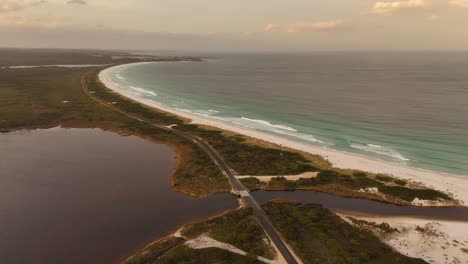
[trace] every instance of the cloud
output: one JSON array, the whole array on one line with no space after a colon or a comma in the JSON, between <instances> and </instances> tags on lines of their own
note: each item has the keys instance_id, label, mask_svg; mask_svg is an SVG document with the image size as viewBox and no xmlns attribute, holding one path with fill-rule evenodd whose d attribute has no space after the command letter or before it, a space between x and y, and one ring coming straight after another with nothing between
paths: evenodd
<instances>
[{"instance_id":1,"label":"cloud","mask_svg":"<svg viewBox=\"0 0 468 264\"><path fill-rule=\"evenodd\" d=\"M441 17L438 15L437 15L434 14L429 16L428 15L427 20L431 21L435 21L440 19Z\"/></svg>"},{"instance_id":2,"label":"cloud","mask_svg":"<svg viewBox=\"0 0 468 264\"><path fill-rule=\"evenodd\" d=\"M309 23L302 23L290 24L288 27L287 32L290 33L310 32L311 31L333 31L341 29L342 29L346 26L342 20L335 20L333 21L325 21Z\"/></svg>"},{"instance_id":3,"label":"cloud","mask_svg":"<svg viewBox=\"0 0 468 264\"><path fill-rule=\"evenodd\" d=\"M272 32L280 30L280 26L276 25L269 23L271 24L267 24L264 28L264 32Z\"/></svg>"},{"instance_id":4,"label":"cloud","mask_svg":"<svg viewBox=\"0 0 468 264\"><path fill-rule=\"evenodd\" d=\"M267 24L264 29L265 32L271 32L273 30L274 26L273 24Z\"/></svg>"},{"instance_id":5,"label":"cloud","mask_svg":"<svg viewBox=\"0 0 468 264\"><path fill-rule=\"evenodd\" d=\"M449 5L455 7L464 8L468 8L468 0L451 0L450 2L449 0Z\"/></svg>"},{"instance_id":6,"label":"cloud","mask_svg":"<svg viewBox=\"0 0 468 264\"><path fill-rule=\"evenodd\" d=\"M0 28L57 28L61 24L59 18L54 16L36 17L14 16L0 16Z\"/></svg>"},{"instance_id":7,"label":"cloud","mask_svg":"<svg viewBox=\"0 0 468 264\"><path fill-rule=\"evenodd\" d=\"M86 1L82 0L68 0L67 3L68 4L73 4L82 5L86 5L87 3Z\"/></svg>"},{"instance_id":8,"label":"cloud","mask_svg":"<svg viewBox=\"0 0 468 264\"><path fill-rule=\"evenodd\" d=\"M0 13L5 12L10 12L20 10L27 7L34 6L46 3L46 1L44 0L33 1L21 0L0 0Z\"/></svg>"},{"instance_id":9,"label":"cloud","mask_svg":"<svg viewBox=\"0 0 468 264\"><path fill-rule=\"evenodd\" d=\"M426 9L430 7L430 4L428 0L405 0L401 1L392 1L380 2L376 2L372 8L371 12L375 14L382 15L391 15L397 12L407 10L413 10Z\"/></svg>"}]
</instances>

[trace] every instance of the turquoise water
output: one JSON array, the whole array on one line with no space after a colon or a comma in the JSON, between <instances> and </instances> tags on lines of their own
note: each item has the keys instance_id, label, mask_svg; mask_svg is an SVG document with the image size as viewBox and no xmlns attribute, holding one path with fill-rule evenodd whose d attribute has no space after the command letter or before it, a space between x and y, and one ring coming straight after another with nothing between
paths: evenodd
<instances>
[{"instance_id":1,"label":"turquoise water","mask_svg":"<svg viewBox=\"0 0 468 264\"><path fill-rule=\"evenodd\" d=\"M468 53L441 52L423 53L402 52L398 53L343 53L292 54L251 54L219 55L204 62L173 62L138 64L112 69L109 75L112 82L134 95L161 103L169 107L295 140L334 149L376 157L388 161L411 166L468 176Z\"/></svg>"}]
</instances>

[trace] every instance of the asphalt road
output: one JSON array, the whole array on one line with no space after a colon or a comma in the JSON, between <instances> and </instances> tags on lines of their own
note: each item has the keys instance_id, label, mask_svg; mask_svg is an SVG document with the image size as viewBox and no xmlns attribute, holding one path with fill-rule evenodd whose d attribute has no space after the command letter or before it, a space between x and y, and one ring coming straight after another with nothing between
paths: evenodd
<instances>
[{"instance_id":1,"label":"asphalt road","mask_svg":"<svg viewBox=\"0 0 468 264\"><path fill-rule=\"evenodd\" d=\"M126 112L110 102L105 101L92 95L88 89L86 78L90 71L81 76L81 83L83 92L95 101L108 107L126 116L151 125L164 130L169 131L191 140L199 145L208 152L210 156L222 171L230 180L236 191L238 191L245 204L253 209L254 215L265 232L278 249L288 264L298 264L298 262L281 237L278 231L276 230L266 214L261 207L250 194L248 191L233 174L231 169L227 165L218 153L206 142L202 139L184 132L162 125L154 123L151 121L136 115Z\"/></svg>"}]
</instances>

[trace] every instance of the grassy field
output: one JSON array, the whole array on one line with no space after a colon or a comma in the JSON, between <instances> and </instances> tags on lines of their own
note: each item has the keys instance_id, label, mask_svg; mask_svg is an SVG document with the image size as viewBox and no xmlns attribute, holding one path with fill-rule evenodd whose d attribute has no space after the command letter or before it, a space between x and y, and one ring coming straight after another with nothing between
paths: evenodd
<instances>
[{"instance_id":1,"label":"grassy field","mask_svg":"<svg viewBox=\"0 0 468 264\"><path fill-rule=\"evenodd\" d=\"M352 226L330 211L318 205L314 205L310 204L304 205L283 201L269 202L263 207L275 226L305 264L320 263L379 263L383 264L404 263L427 263L422 260L410 258L396 252L391 248L380 241L379 239L369 232Z\"/></svg>"},{"instance_id":2,"label":"grassy field","mask_svg":"<svg viewBox=\"0 0 468 264\"><path fill-rule=\"evenodd\" d=\"M360 228L352 226L330 211L318 205L303 205L297 202L276 200L264 205L265 210L275 226L300 258L304 264L319 263L350 263L368 263L391 264L396 263L417 264L426 262L419 259L410 258L399 254L383 243L371 233ZM212 219L188 225L184 227L181 233L183 237L168 237L152 244L127 260L126 264L193 263L260 263L255 256L263 256L273 260L273 250L263 242L265 235L252 216L252 212L248 209L240 209ZM215 248L205 249L193 249L183 244L189 240L197 237L203 234L212 238L235 246L249 253L247 256L235 255L224 250Z\"/></svg>"},{"instance_id":3,"label":"grassy field","mask_svg":"<svg viewBox=\"0 0 468 264\"><path fill-rule=\"evenodd\" d=\"M181 232L182 237L167 237L148 246L124 262L128 264L170 263L262 263L255 258L259 255L273 260L275 254L273 250L265 241L267 237L252 214L251 209L241 209L204 221L191 224L184 227ZM198 249L193 249L183 244L187 241L198 237L201 235L206 235L218 241L230 244L246 252L247 256L238 255L225 250L216 248Z\"/></svg>"},{"instance_id":4,"label":"grassy field","mask_svg":"<svg viewBox=\"0 0 468 264\"><path fill-rule=\"evenodd\" d=\"M111 53L106 52L90 51L71 50L49 49L24 49L4 48L0 48L0 67L9 66L19 66L42 65L74 64L101 64L112 63Z\"/></svg>"},{"instance_id":5,"label":"grassy field","mask_svg":"<svg viewBox=\"0 0 468 264\"><path fill-rule=\"evenodd\" d=\"M11 66L24 66L47 65L76 64L104 64L127 63L145 61L167 61L188 60L199 61L201 58L183 56L179 57L162 57L152 56L134 55L123 52L96 50L77 50L55 49L27 49L5 48L0 48L0 67Z\"/></svg>"}]
</instances>

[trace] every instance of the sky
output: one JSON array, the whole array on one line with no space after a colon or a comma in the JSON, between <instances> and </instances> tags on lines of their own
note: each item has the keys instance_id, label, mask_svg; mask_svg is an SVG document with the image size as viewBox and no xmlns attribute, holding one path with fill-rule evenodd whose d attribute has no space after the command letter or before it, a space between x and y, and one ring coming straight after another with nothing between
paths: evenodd
<instances>
[{"instance_id":1,"label":"sky","mask_svg":"<svg viewBox=\"0 0 468 264\"><path fill-rule=\"evenodd\" d=\"M260 0L84 0L0 0L0 47L81 48L157 50L216 51L293 51L354 50L468 50L468 0Z\"/></svg>"}]
</instances>

